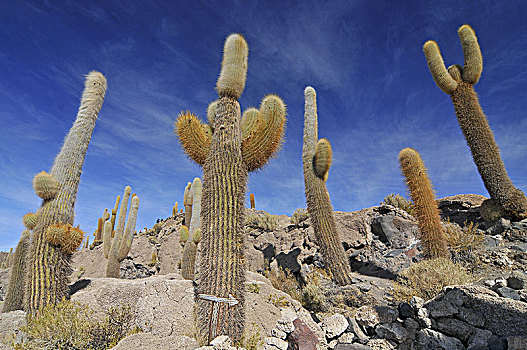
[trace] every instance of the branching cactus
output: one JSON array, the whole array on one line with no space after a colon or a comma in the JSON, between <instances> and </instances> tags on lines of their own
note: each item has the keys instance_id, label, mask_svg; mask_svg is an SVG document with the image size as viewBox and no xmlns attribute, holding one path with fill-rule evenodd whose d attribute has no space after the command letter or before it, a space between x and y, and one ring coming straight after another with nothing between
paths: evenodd
<instances>
[{"instance_id":1,"label":"branching cactus","mask_svg":"<svg viewBox=\"0 0 527 350\"><path fill-rule=\"evenodd\" d=\"M331 146L327 139L318 139L318 121L317 116L316 93L312 87L306 87L305 92L305 112L303 146L303 155L302 153L305 185L305 191L308 210L314 230L324 261L333 281L340 285L346 285L351 283L351 268L338 233L334 219L329 195L325 183L327 179L332 157Z\"/></svg>"},{"instance_id":2,"label":"branching cactus","mask_svg":"<svg viewBox=\"0 0 527 350\"><path fill-rule=\"evenodd\" d=\"M106 270L106 277L113 278L120 278L120 263L127 257L132 245L136 222L139 205L139 197L134 194L131 199L130 212L127 221L126 218L129 198L131 193L131 189L128 185L125 189L119 213L116 230L113 239L111 228L112 224L112 220L107 220L104 225L103 249L105 257L108 259Z\"/></svg>"},{"instance_id":3,"label":"branching cactus","mask_svg":"<svg viewBox=\"0 0 527 350\"><path fill-rule=\"evenodd\" d=\"M29 230L24 230L15 251L13 261L13 265L11 269L10 274L6 297L2 305L2 312L4 313L16 310L22 310L23 306L25 286L25 276L27 272L26 265L27 267L27 253L29 249L31 241L30 232Z\"/></svg>"},{"instance_id":4,"label":"branching cactus","mask_svg":"<svg viewBox=\"0 0 527 350\"><path fill-rule=\"evenodd\" d=\"M240 339L244 326L245 273L246 267L244 252L245 246L244 220L245 192L248 172L256 170L265 164L272 155L278 150L283 136L285 121L285 104L278 96L270 95L264 98L259 109L252 108L246 111L242 118L238 100L245 86L248 60L248 47L244 38L238 34L232 34L226 39L221 71L216 87L219 99L209 106L207 115L210 125L203 123L189 112L181 113L175 125L175 131L185 151L191 159L203 167L203 191L201 215L201 232L203 236L200 253L196 292L198 327L201 342L208 343L218 335L228 335L236 341Z\"/></svg>"},{"instance_id":5,"label":"branching cactus","mask_svg":"<svg viewBox=\"0 0 527 350\"><path fill-rule=\"evenodd\" d=\"M197 251L197 245L201 239L201 234L199 234L200 238L197 242L194 239L196 231L200 229L201 198L202 196L202 184L200 178L195 178L191 186L189 193L189 197L192 198L192 217L188 224L190 228L190 232L189 234L192 239L188 239L185 244L182 257L182 277L191 281L194 277L196 255Z\"/></svg>"},{"instance_id":6,"label":"branching cactus","mask_svg":"<svg viewBox=\"0 0 527 350\"><path fill-rule=\"evenodd\" d=\"M473 158L484 184L491 197L484 206L493 207L516 220L526 217L527 211L527 199L522 191L514 186L507 173L498 147L473 87L479 80L483 68L481 51L475 33L469 25L462 25L458 31L464 54L464 66L454 65L446 69L437 44L433 41L427 41L423 48L431 73L438 87L451 96L458 121L472 154Z\"/></svg>"},{"instance_id":7,"label":"branching cactus","mask_svg":"<svg viewBox=\"0 0 527 350\"><path fill-rule=\"evenodd\" d=\"M116 200L114 206L114 207L111 212L111 220L110 218L111 225L112 239L113 237L113 232L115 228L115 223L117 215L117 210L118 210L121 199L121 197L117 195Z\"/></svg>"},{"instance_id":8,"label":"branching cactus","mask_svg":"<svg viewBox=\"0 0 527 350\"><path fill-rule=\"evenodd\" d=\"M431 183L428 177L426 169L420 155L416 150L409 148L405 148L399 154L399 159L401 170L403 174L413 202L413 209L418 222L419 236L425 257L430 259L442 257L448 257L448 251L446 245L446 234L441 223L438 209Z\"/></svg>"},{"instance_id":9,"label":"branching cactus","mask_svg":"<svg viewBox=\"0 0 527 350\"><path fill-rule=\"evenodd\" d=\"M68 277L71 273L71 255L82 241L82 237L78 241L78 232L71 227L74 219L74 207L84 159L93 131L98 114L102 106L106 90L106 80L100 72L91 72L86 76L85 87L77 117L65 140L60 152L55 159L51 172L43 177L39 173L34 180L34 186L36 193L40 195L43 201L38 213L38 222L34 230L29 256L29 265L26 285L25 308L29 315L35 315L39 309L48 304L54 304L69 296ZM56 238L56 234L63 235L53 243L49 242L48 237ZM78 245L72 250L74 244Z\"/></svg>"},{"instance_id":10,"label":"branching cactus","mask_svg":"<svg viewBox=\"0 0 527 350\"><path fill-rule=\"evenodd\" d=\"M175 204L172 209L172 217L175 217L178 213L178 202L175 202Z\"/></svg>"}]
</instances>

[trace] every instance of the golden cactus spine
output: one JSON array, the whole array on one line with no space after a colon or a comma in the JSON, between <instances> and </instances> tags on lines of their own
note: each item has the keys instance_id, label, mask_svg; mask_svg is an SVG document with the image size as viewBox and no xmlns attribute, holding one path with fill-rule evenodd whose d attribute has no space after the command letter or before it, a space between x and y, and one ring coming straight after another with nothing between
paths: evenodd
<instances>
[{"instance_id":1,"label":"golden cactus spine","mask_svg":"<svg viewBox=\"0 0 527 350\"><path fill-rule=\"evenodd\" d=\"M489 208L496 207L495 201L498 205L497 212L501 211L516 220L525 218L527 214L527 199L522 191L515 187L509 177L501 157L500 152L487 119L479 103L478 98L473 86L479 80L483 67L481 51L475 34L472 28L466 24L459 28L458 33L462 45L465 61L463 67L455 65L446 69L437 43L433 41L427 41L423 48L429 68L436 84L446 93L451 96L458 121L475 163L485 186L491 198L486 204Z\"/></svg>"},{"instance_id":2,"label":"golden cactus spine","mask_svg":"<svg viewBox=\"0 0 527 350\"><path fill-rule=\"evenodd\" d=\"M441 223L438 209L431 183L428 177L424 164L420 155L416 150L409 148L405 148L399 154L399 163L412 199L414 204L413 209L418 222L419 236L425 257L431 259L441 257L448 257L449 255L446 245L446 234Z\"/></svg>"},{"instance_id":3,"label":"golden cactus spine","mask_svg":"<svg viewBox=\"0 0 527 350\"><path fill-rule=\"evenodd\" d=\"M27 314L34 315L42 307L48 304L54 304L65 298L69 298L68 277L71 272L71 256L60 247L47 241L46 232L51 225L58 224L73 224L75 200L85 156L93 131L98 114L102 106L106 89L106 80L100 72L91 72L86 76L85 87L77 117L65 140L63 145L53 164L50 174L58 185L58 189L53 198L45 198L38 212L38 222L34 230L29 256L28 275L26 285L25 303ZM75 243L72 241L63 241L67 243ZM70 232L66 230L62 232Z\"/></svg>"},{"instance_id":4,"label":"golden cactus spine","mask_svg":"<svg viewBox=\"0 0 527 350\"><path fill-rule=\"evenodd\" d=\"M201 342L208 343L218 335L228 335L236 341L240 339L244 326L245 274L246 270L244 254L245 245L244 226L245 191L248 172L258 169L278 150L283 134L285 122L285 104L278 96L270 95L264 98L256 116L256 122L252 123L252 128L242 135L241 125L246 125L242 118L238 99L244 89L247 70L248 46L242 35L234 34L226 38L221 72L216 87L219 98L208 112L208 119L214 125L206 125L189 112L181 113L175 125L175 131L183 148L190 158L203 167L203 191L201 217L202 246L199 261L196 295L199 337ZM208 296L224 298L232 301L232 305L211 300Z\"/></svg>"},{"instance_id":5,"label":"golden cactus spine","mask_svg":"<svg viewBox=\"0 0 527 350\"><path fill-rule=\"evenodd\" d=\"M31 238L29 230L23 230L20 240L16 248L13 259L13 265L10 272L10 275L5 299L2 305L2 312L4 313L16 310L22 310L23 306L25 287L25 278L27 271L27 253L29 250Z\"/></svg>"},{"instance_id":6,"label":"golden cactus spine","mask_svg":"<svg viewBox=\"0 0 527 350\"><path fill-rule=\"evenodd\" d=\"M311 87L307 87L304 92L305 96L305 111L303 145L303 154L302 152L306 200L309 214L324 262L334 281L341 286L351 283L351 270L348 258L347 258L334 221L330 199L325 183L331 162L331 146L326 139L318 139L318 123L316 99L316 91Z\"/></svg>"},{"instance_id":7,"label":"golden cactus spine","mask_svg":"<svg viewBox=\"0 0 527 350\"><path fill-rule=\"evenodd\" d=\"M129 252L132 245L136 222L139 205L139 198L136 194L132 195L128 220L126 220L129 199L131 194L131 189L129 185L125 188L117 222L117 225L113 239L111 229L111 221L107 221L104 225L103 250L105 256L108 260L106 268L106 277L113 278L120 278L120 263L125 259Z\"/></svg>"}]
</instances>

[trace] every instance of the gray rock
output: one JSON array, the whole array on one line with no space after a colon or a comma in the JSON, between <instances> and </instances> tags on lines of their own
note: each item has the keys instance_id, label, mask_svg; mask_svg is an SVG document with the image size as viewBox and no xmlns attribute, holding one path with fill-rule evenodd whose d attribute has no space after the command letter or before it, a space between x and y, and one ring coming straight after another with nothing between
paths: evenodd
<instances>
[{"instance_id":1,"label":"gray rock","mask_svg":"<svg viewBox=\"0 0 527 350\"><path fill-rule=\"evenodd\" d=\"M515 300L520 300L521 298L519 292L509 287L500 287L502 288L498 288L496 291L499 295L505 298L507 298Z\"/></svg>"},{"instance_id":2,"label":"gray rock","mask_svg":"<svg viewBox=\"0 0 527 350\"><path fill-rule=\"evenodd\" d=\"M508 350L523 350L527 349L527 336L508 336L507 339Z\"/></svg>"},{"instance_id":3,"label":"gray rock","mask_svg":"<svg viewBox=\"0 0 527 350\"><path fill-rule=\"evenodd\" d=\"M471 325L478 327L483 327L485 323L485 319L481 312L471 309L464 307L460 307L457 316L459 319L468 323Z\"/></svg>"},{"instance_id":4,"label":"gray rock","mask_svg":"<svg viewBox=\"0 0 527 350\"><path fill-rule=\"evenodd\" d=\"M527 274L524 273L516 270L517 271L513 271L507 280L508 284L509 287L517 290L526 289L527 289Z\"/></svg>"},{"instance_id":5,"label":"gray rock","mask_svg":"<svg viewBox=\"0 0 527 350\"><path fill-rule=\"evenodd\" d=\"M267 337L264 342L265 344L265 349L274 350L276 349L281 350L287 350L288 348L288 343L284 340L278 338L272 337Z\"/></svg>"},{"instance_id":6,"label":"gray rock","mask_svg":"<svg viewBox=\"0 0 527 350\"><path fill-rule=\"evenodd\" d=\"M503 277L499 277L495 279L495 283L494 288L498 288L507 287L507 280Z\"/></svg>"},{"instance_id":7,"label":"gray rock","mask_svg":"<svg viewBox=\"0 0 527 350\"><path fill-rule=\"evenodd\" d=\"M425 300L421 298L416 296L413 296L410 300L410 305L416 310L423 307Z\"/></svg>"},{"instance_id":8,"label":"gray rock","mask_svg":"<svg viewBox=\"0 0 527 350\"><path fill-rule=\"evenodd\" d=\"M323 320L320 326L325 331L327 339L331 339L337 337L343 333L348 327L349 323L345 316L339 314L335 314Z\"/></svg>"},{"instance_id":9,"label":"gray rock","mask_svg":"<svg viewBox=\"0 0 527 350\"><path fill-rule=\"evenodd\" d=\"M355 338L355 335L352 333L347 332L349 333L343 333L338 339L338 343L341 344L351 344Z\"/></svg>"},{"instance_id":10,"label":"gray rock","mask_svg":"<svg viewBox=\"0 0 527 350\"><path fill-rule=\"evenodd\" d=\"M120 350L126 350L130 349L139 350L150 350L154 349L159 350L170 350L174 349L187 350L193 350L199 347L198 343L195 339L185 336L179 336L159 337L149 333L137 333L129 336L123 339L114 347L111 349Z\"/></svg>"},{"instance_id":11,"label":"gray rock","mask_svg":"<svg viewBox=\"0 0 527 350\"><path fill-rule=\"evenodd\" d=\"M483 329L475 328L468 340L467 344L467 348L473 350L471 349L476 349L479 347L486 347L488 346L488 342L492 335L492 332Z\"/></svg>"},{"instance_id":12,"label":"gray rock","mask_svg":"<svg viewBox=\"0 0 527 350\"><path fill-rule=\"evenodd\" d=\"M402 319L410 317L414 316L414 308L408 303L401 303L398 305L399 315Z\"/></svg>"},{"instance_id":13,"label":"gray rock","mask_svg":"<svg viewBox=\"0 0 527 350\"><path fill-rule=\"evenodd\" d=\"M354 333L357 338L359 342L365 344L368 340L368 338L362 330L355 319L355 318L352 317L347 319L349 323L348 331Z\"/></svg>"},{"instance_id":14,"label":"gray rock","mask_svg":"<svg viewBox=\"0 0 527 350\"><path fill-rule=\"evenodd\" d=\"M350 344L349 344L340 343L335 346L334 350L371 350L373 349L369 346L364 345L356 343Z\"/></svg>"},{"instance_id":15,"label":"gray rock","mask_svg":"<svg viewBox=\"0 0 527 350\"><path fill-rule=\"evenodd\" d=\"M474 327L463 321L451 318L445 318L438 318L434 324L433 322L432 328L445 334L451 336L458 338L464 342L468 341L468 339L474 331Z\"/></svg>"},{"instance_id":16,"label":"gray rock","mask_svg":"<svg viewBox=\"0 0 527 350\"><path fill-rule=\"evenodd\" d=\"M421 329L417 334L417 338L415 344L417 349L452 350L464 350L465 348L460 340L453 337L449 337L439 332L429 329Z\"/></svg>"},{"instance_id":17,"label":"gray rock","mask_svg":"<svg viewBox=\"0 0 527 350\"><path fill-rule=\"evenodd\" d=\"M399 323L396 322L388 324L380 324L375 328L375 332L379 338L401 342L405 340L409 337L409 332Z\"/></svg>"},{"instance_id":18,"label":"gray rock","mask_svg":"<svg viewBox=\"0 0 527 350\"><path fill-rule=\"evenodd\" d=\"M15 342L18 343L22 342L25 338L24 333L19 329L26 325L26 313L21 310L17 310L6 313L0 313L0 339L9 339L14 333L15 337Z\"/></svg>"}]
</instances>

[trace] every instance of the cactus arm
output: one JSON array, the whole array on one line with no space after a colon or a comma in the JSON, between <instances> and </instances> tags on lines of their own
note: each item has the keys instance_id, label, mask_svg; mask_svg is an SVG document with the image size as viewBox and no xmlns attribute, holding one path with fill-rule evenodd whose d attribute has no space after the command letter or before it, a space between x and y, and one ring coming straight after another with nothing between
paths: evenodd
<instances>
[{"instance_id":1,"label":"cactus arm","mask_svg":"<svg viewBox=\"0 0 527 350\"><path fill-rule=\"evenodd\" d=\"M191 225L192 215L192 205L193 203L191 191L192 187L192 183L188 182L186 188L185 186L183 203L185 208L185 225L190 229Z\"/></svg>"},{"instance_id":2,"label":"cactus arm","mask_svg":"<svg viewBox=\"0 0 527 350\"><path fill-rule=\"evenodd\" d=\"M103 249L105 258L108 259L109 254L111 246L111 240L112 224L111 220L107 220L104 224L103 243Z\"/></svg>"},{"instance_id":3,"label":"cactus arm","mask_svg":"<svg viewBox=\"0 0 527 350\"><path fill-rule=\"evenodd\" d=\"M458 33L462 46L464 55L463 80L467 83L473 85L477 83L481 75L483 67L483 63L481 51L474 30L468 25L464 25L459 28Z\"/></svg>"},{"instance_id":4,"label":"cactus arm","mask_svg":"<svg viewBox=\"0 0 527 350\"><path fill-rule=\"evenodd\" d=\"M248 47L244 38L238 34L230 34L227 38L224 45L224 51L221 72L216 85L216 88L220 97L225 96L230 96L236 99L240 97L245 87L248 64Z\"/></svg>"},{"instance_id":5,"label":"cactus arm","mask_svg":"<svg viewBox=\"0 0 527 350\"><path fill-rule=\"evenodd\" d=\"M217 105L218 101L217 100L210 103L207 108L207 118L208 124L211 128L212 131L214 126L217 110Z\"/></svg>"},{"instance_id":6,"label":"cactus arm","mask_svg":"<svg viewBox=\"0 0 527 350\"><path fill-rule=\"evenodd\" d=\"M191 208L192 214L189 224L191 224L190 229L190 233L191 237L196 230L200 228L201 207L202 187L201 179L197 177L193 180L191 188L192 210Z\"/></svg>"},{"instance_id":7,"label":"cactus arm","mask_svg":"<svg viewBox=\"0 0 527 350\"><path fill-rule=\"evenodd\" d=\"M332 160L332 150L330 142L327 139L323 138L316 143L314 156L313 159L313 169L316 176L324 181L327 181L328 175Z\"/></svg>"},{"instance_id":8,"label":"cactus arm","mask_svg":"<svg viewBox=\"0 0 527 350\"><path fill-rule=\"evenodd\" d=\"M277 95L268 95L262 101L256 123L247 134L246 138L242 141L242 156L249 172L259 169L277 152L280 147L283 138L285 122L286 108L282 100ZM251 113L247 118L254 118L255 113Z\"/></svg>"},{"instance_id":9,"label":"cactus arm","mask_svg":"<svg viewBox=\"0 0 527 350\"><path fill-rule=\"evenodd\" d=\"M315 234L325 263L335 282L341 285L345 285L351 283L351 269L336 228L331 204L325 184L324 179L317 176L314 169L314 159L318 135L318 128L316 98L316 91L311 87L305 88L305 111L303 145L303 164L305 188L306 199L310 218L313 225ZM328 159L326 159L327 165L329 165ZM326 173L323 177L328 177Z\"/></svg>"},{"instance_id":10,"label":"cactus arm","mask_svg":"<svg viewBox=\"0 0 527 350\"><path fill-rule=\"evenodd\" d=\"M189 238L196 236L196 231L200 231L201 202L202 186L200 178L194 178L191 188L192 206L192 217L191 221L190 232L188 232ZM187 239L183 249L182 264L181 275L186 279L191 280L194 278L195 262L197 247L198 242L194 242L193 239Z\"/></svg>"},{"instance_id":11,"label":"cactus arm","mask_svg":"<svg viewBox=\"0 0 527 350\"><path fill-rule=\"evenodd\" d=\"M60 186L53 199L44 201L38 212L39 220L35 229L29 255L29 264L26 287L25 303L28 314L33 315L42 307L50 303L55 303L69 296L68 277L71 272L71 256L62 252L60 248L48 243L45 236L45 231L49 225L61 222L65 224L72 224L74 217L74 207L83 164L88 146L94 129L97 116L102 106L106 89L106 80L100 72L91 72L87 76L79 110L75 121L67 136L61 149L55 160L50 173Z\"/></svg>"},{"instance_id":12,"label":"cactus arm","mask_svg":"<svg viewBox=\"0 0 527 350\"><path fill-rule=\"evenodd\" d=\"M175 133L178 137L184 151L194 162L201 166L204 164L210 149L211 141L211 131L207 124L203 124L189 111L180 113L175 123Z\"/></svg>"},{"instance_id":13,"label":"cactus arm","mask_svg":"<svg viewBox=\"0 0 527 350\"><path fill-rule=\"evenodd\" d=\"M413 149L409 148L405 148L400 152L399 157L400 166L412 199L414 203L414 211L418 220L419 236L425 257L430 259L442 257L448 257L448 251L446 247L446 235L441 223L439 213L431 183L428 177L426 169L419 153Z\"/></svg>"},{"instance_id":14,"label":"cactus arm","mask_svg":"<svg viewBox=\"0 0 527 350\"><path fill-rule=\"evenodd\" d=\"M260 117L260 111L253 107L246 109L243 113L241 121L241 127L242 145L250 135L251 137L257 131L258 125L258 120Z\"/></svg>"},{"instance_id":15,"label":"cactus arm","mask_svg":"<svg viewBox=\"0 0 527 350\"><path fill-rule=\"evenodd\" d=\"M119 212L119 216L117 220L117 225L114 236L111 242L106 269L106 277L119 278L120 274L120 262L118 259L120 245L124 235L124 230L128 206L128 202L131 192L130 186L126 186L122 199L122 201Z\"/></svg>"},{"instance_id":16,"label":"cactus arm","mask_svg":"<svg viewBox=\"0 0 527 350\"><path fill-rule=\"evenodd\" d=\"M457 87L458 83L451 77L446 68L438 46L436 42L431 40L424 43L423 49L427 62L429 69L436 84L439 88L447 94L452 94Z\"/></svg>"},{"instance_id":17,"label":"cactus arm","mask_svg":"<svg viewBox=\"0 0 527 350\"><path fill-rule=\"evenodd\" d=\"M132 245L136 223L139 205L139 198L136 194L131 201L131 206L129 215L128 219L124 233L124 236L121 241L118 254L117 261L121 262L125 259L130 251Z\"/></svg>"}]
</instances>

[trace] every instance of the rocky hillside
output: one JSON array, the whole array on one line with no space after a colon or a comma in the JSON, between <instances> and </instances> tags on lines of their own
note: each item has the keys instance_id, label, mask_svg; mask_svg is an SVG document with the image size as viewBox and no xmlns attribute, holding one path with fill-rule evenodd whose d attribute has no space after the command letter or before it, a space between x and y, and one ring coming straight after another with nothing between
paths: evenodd
<instances>
[{"instance_id":1,"label":"rocky hillside","mask_svg":"<svg viewBox=\"0 0 527 350\"><path fill-rule=\"evenodd\" d=\"M513 222L503 219L490 223L483 222L479 214L479 207L485 198L477 195L461 195L440 199L438 203L444 224L448 231L453 260L462 263L472 274L473 284L446 288L434 299L429 302L417 297L402 302L398 301L392 288L398 276L412 264L421 261L421 248L417 238L417 225L413 217L403 210L387 205L373 207L350 213L334 212L337 225L354 273L352 284L342 287L335 286L324 272L324 267L309 219L294 220L284 215L271 217L263 211L248 210L246 251L249 270L247 277L246 322L247 339L253 339L254 348L267 349L522 349L527 349L527 221ZM143 230L135 236L129 256L121 263L121 280L103 278L106 263L101 245L75 253L71 292L73 300L86 304L101 313L110 306L124 302L134 307L135 321L146 332L126 337L114 349L194 349L199 347L194 338L193 313L193 283L180 277L180 264L182 249L178 234L184 215L179 214L174 217L162 220L152 228ZM23 319L23 311L0 315L0 332L12 332ZM206 349L229 349L230 339L221 338ZM0 298L8 275L0 270Z\"/></svg>"}]
</instances>

